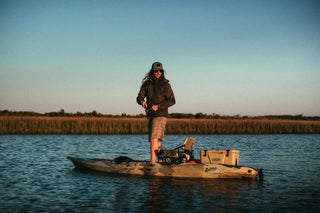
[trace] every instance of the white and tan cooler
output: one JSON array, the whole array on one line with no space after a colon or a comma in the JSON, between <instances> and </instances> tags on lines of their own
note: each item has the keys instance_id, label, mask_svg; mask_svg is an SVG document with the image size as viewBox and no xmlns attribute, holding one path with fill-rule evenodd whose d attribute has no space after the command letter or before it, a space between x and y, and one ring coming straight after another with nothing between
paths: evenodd
<instances>
[{"instance_id":1,"label":"white and tan cooler","mask_svg":"<svg viewBox=\"0 0 320 213\"><path fill-rule=\"evenodd\" d=\"M235 150L201 150L200 153L201 164L218 164L231 165L235 166L239 165L239 151Z\"/></svg>"}]
</instances>

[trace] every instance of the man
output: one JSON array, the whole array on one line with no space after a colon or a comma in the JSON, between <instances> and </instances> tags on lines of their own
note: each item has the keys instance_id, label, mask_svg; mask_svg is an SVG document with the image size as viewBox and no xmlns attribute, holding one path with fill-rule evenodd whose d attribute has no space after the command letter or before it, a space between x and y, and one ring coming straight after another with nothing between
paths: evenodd
<instances>
[{"instance_id":1,"label":"man","mask_svg":"<svg viewBox=\"0 0 320 213\"><path fill-rule=\"evenodd\" d=\"M174 94L168 80L165 78L162 64L159 62L154 62L150 70L145 76L137 98L137 103L141 105L144 109L145 107L148 120L149 138L150 143L151 141L151 163L155 163L157 160L157 156L162 148L161 142L164 137L164 133L168 115L168 108L175 104L175 99Z\"/></svg>"}]
</instances>

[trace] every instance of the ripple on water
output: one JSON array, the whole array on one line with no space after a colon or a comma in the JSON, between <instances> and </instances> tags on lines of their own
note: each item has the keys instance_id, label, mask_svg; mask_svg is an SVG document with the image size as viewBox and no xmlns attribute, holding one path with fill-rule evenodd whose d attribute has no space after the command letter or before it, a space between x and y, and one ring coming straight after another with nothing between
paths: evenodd
<instances>
[{"instance_id":1,"label":"ripple on water","mask_svg":"<svg viewBox=\"0 0 320 213\"><path fill-rule=\"evenodd\" d=\"M58 210L72 212L150 212L154 211L173 212L189 211L191 209L195 212L223 212L227 211L234 212L244 211L251 212L261 211L266 212L285 211L296 212L303 211L307 208L315 211L320 210L318 206L320 186L319 176L320 166L319 161L320 135L190 135L196 138L195 156L199 158L200 149L235 149L240 151L240 164L264 169L265 178L263 182L234 180L196 180L153 178L144 178L110 175L100 175L73 171L73 164L65 158L69 155L92 158L108 158L112 159L120 155L125 155L134 159L143 160L149 159L149 148L150 144L147 140L147 135L75 135L37 135L33 136L9 135L0 137L0 212L20 212L24 211L33 212ZM163 144L166 150L181 145L187 135L166 135Z\"/></svg>"}]
</instances>

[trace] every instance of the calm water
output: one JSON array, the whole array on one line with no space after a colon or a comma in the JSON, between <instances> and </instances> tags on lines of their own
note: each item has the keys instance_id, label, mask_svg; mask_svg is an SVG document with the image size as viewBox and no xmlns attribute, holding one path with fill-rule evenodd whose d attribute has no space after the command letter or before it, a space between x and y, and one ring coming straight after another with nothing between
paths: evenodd
<instances>
[{"instance_id":1,"label":"calm water","mask_svg":"<svg viewBox=\"0 0 320 213\"><path fill-rule=\"evenodd\" d=\"M240 151L240 164L257 168L264 168L264 181L222 180L195 180L144 178L134 177L91 174L74 171L72 163L65 158L69 155L79 157L102 158L114 158L120 155L124 155L139 160L149 159L149 146L146 135L133 136L129 135L101 136L70 136L66 135L40 136L0 136L0 212L152 212L278 212L320 212L320 135L192 135L196 139L195 156L199 158L200 149L236 149ZM181 135L165 135L164 149L169 149L181 145L187 136Z\"/></svg>"}]
</instances>

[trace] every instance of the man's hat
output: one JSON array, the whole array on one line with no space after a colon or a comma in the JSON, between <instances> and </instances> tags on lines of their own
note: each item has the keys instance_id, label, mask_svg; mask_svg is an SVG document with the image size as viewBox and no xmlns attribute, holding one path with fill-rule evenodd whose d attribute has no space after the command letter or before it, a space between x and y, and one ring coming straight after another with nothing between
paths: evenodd
<instances>
[{"instance_id":1,"label":"man's hat","mask_svg":"<svg viewBox=\"0 0 320 213\"><path fill-rule=\"evenodd\" d=\"M163 67L161 63L160 62L156 62L152 64L152 68L154 71L159 70L163 70Z\"/></svg>"}]
</instances>

